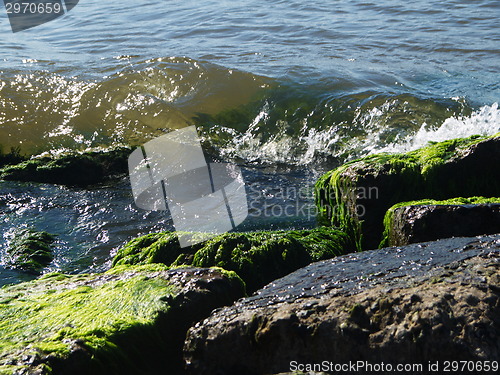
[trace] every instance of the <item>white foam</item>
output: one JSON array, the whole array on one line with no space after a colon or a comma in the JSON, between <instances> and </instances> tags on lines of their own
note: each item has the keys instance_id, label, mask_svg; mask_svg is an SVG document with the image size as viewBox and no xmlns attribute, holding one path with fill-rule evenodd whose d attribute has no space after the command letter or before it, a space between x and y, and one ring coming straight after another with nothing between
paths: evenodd
<instances>
[{"instance_id":1,"label":"white foam","mask_svg":"<svg viewBox=\"0 0 500 375\"><path fill-rule=\"evenodd\" d=\"M273 164L274 163L281 163L293 165L307 165L314 162L318 153L327 150L338 141L339 137L336 126L332 126L327 129L321 130L304 128L299 136L292 136L286 133L286 123L278 121L278 125L284 127L267 139L263 140L257 129L250 128L244 133L238 135L234 134L233 140L218 148L222 155L241 158L248 161L256 161Z\"/></svg>"},{"instance_id":2,"label":"white foam","mask_svg":"<svg viewBox=\"0 0 500 375\"><path fill-rule=\"evenodd\" d=\"M436 128L429 129L425 122L416 133L405 137L402 141L379 147L367 144L366 146L370 149L370 153L389 152L393 153L398 152L405 152L424 147L430 142L439 142L451 139L468 137L474 135L492 135L500 132L500 110L497 103L494 103L490 106L484 106L474 112L469 116L450 117L445 120L442 125ZM371 137L372 142L376 136Z\"/></svg>"},{"instance_id":3,"label":"white foam","mask_svg":"<svg viewBox=\"0 0 500 375\"><path fill-rule=\"evenodd\" d=\"M318 156L330 155L337 158L342 162L368 154L384 152L406 152L426 146L431 141L438 142L454 138L467 137L473 135L492 135L500 132L500 110L497 103L482 107L468 116L449 117L439 126L431 128L426 123L422 124L418 130L404 136L399 135L392 143L387 143L386 139L388 130L394 129L387 125L386 114L391 112L392 108L390 101L380 108L376 107L364 113L360 111L357 118L358 123L362 124L363 134L356 136L349 136L342 127L346 124L333 124L323 129L309 128L306 119L298 134L292 136L287 131L290 125L284 121L276 121L276 132L265 137L262 133L262 122L268 117L267 108L262 110L244 133L240 133L233 129L219 126L218 131L227 135L227 141L217 145L222 156L271 164L278 163L293 165L308 165L313 164L318 160Z\"/></svg>"}]
</instances>

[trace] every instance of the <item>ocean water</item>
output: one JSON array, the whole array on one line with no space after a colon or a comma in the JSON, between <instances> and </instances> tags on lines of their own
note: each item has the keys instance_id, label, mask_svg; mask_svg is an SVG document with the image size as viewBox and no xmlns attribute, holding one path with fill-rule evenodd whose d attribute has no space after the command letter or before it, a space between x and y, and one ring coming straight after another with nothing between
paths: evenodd
<instances>
[{"instance_id":1,"label":"ocean water","mask_svg":"<svg viewBox=\"0 0 500 375\"><path fill-rule=\"evenodd\" d=\"M493 134L500 131L500 27L500 3L495 0L459 1L416 0L412 2L340 0L308 1L177 1L83 0L65 16L29 30L12 34L4 7L0 8L0 145L5 153L13 147L28 155L119 145L139 145L172 129L196 124L208 158L234 162L243 167L251 214L240 230L313 227L315 223L311 186L319 175L345 161L371 153L407 151L435 141L476 134ZM42 184L0 183L0 256L4 251L17 227L31 227L57 234L56 260L46 269L73 272L105 270L115 250L132 237L153 231L173 229L168 213L139 211L134 205L127 178L114 185L85 190ZM15 282L32 276L0 267L0 283Z\"/></svg>"}]
</instances>

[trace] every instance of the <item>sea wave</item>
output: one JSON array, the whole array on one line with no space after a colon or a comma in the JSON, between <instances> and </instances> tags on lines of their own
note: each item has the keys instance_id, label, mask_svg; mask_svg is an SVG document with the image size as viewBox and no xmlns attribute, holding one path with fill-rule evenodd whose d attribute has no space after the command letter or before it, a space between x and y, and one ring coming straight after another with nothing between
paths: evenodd
<instances>
[{"instance_id":1,"label":"sea wave","mask_svg":"<svg viewBox=\"0 0 500 375\"><path fill-rule=\"evenodd\" d=\"M114 144L138 144L169 130L186 126L197 113L212 115L247 102L260 90L264 89L272 83L270 79L182 57L157 58L128 64L129 56L119 56L115 59L122 68L110 73L103 71L100 79L86 79L76 76L68 76L56 71L42 70L0 72L0 143L4 150L20 146L22 152L29 154L62 148L79 149Z\"/></svg>"},{"instance_id":2,"label":"sea wave","mask_svg":"<svg viewBox=\"0 0 500 375\"><path fill-rule=\"evenodd\" d=\"M307 103L303 100L298 106L292 99L288 99L288 105L278 105L269 100L263 105L243 131L224 125L211 124L207 130L205 139L223 157L251 163L303 166L328 163L330 167L368 154L380 152L403 152L425 146L428 142L468 136L477 134L490 135L500 132L500 117L497 103L475 110L462 98L453 98L446 100L424 99L406 94L389 96L378 93L364 92L345 97Z\"/></svg>"},{"instance_id":3,"label":"sea wave","mask_svg":"<svg viewBox=\"0 0 500 375\"><path fill-rule=\"evenodd\" d=\"M369 153L385 151L404 151L423 146L428 142L475 134L493 134L500 131L498 103L476 109L464 98L437 98L403 90L389 93L366 89L365 84L356 79L333 85L312 82L308 85L265 77L183 57L156 58L137 62L131 56L117 56L116 60L119 67L113 71L102 71L101 78L89 79L46 70L0 72L0 145L4 153L13 147L25 154L74 150L121 145L137 145L171 130L194 124L199 128L206 150L214 157L248 163L303 166L327 163L331 166Z\"/></svg>"}]
</instances>

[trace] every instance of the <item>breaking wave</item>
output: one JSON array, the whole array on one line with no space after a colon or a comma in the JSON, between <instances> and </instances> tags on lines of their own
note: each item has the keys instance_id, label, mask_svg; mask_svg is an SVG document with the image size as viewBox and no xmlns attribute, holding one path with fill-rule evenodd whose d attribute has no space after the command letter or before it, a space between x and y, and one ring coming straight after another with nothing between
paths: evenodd
<instances>
[{"instance_id":1,"label":"breaking wave","mask_svg":"<svg viewBox=\"0 0 500 375\"><path fill-rule=\"evenodd\" d=\"M497 103L476 109L464 98L432 98L403 91L390 93L367 89L367 83L339 77L333 87L319 82L307 85L265 77L183 57L165 57L136 62L129 56L117 56L117 68L112 71L103 71L98 78L67 76L61 72L42 70L5 71L0 73L0 145L4 153L14 147L26 154L122 145L138 145L173 129L195 124L200 132L207 151L215 157L253 164L304 166L326 163L330 166L371 153L405 151L423 146L428 142L477 134L493 134L500 131L500 117Z\"/></svg>"}]
</instances>

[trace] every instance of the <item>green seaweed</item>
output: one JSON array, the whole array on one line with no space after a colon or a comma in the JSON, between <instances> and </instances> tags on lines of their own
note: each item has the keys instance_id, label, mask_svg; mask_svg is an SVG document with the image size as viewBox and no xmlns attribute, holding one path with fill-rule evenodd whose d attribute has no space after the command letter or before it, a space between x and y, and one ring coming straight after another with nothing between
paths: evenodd
<instances>
[{"instance_id":1,"label":"green seaweed","mask_svg":"<svg viewBox=\"0 0 500 375\"><path fill-rule=\"evenodd\" d=\"M121 265L101 274L66 275L59 273L46 274L36 280L0 288L0 373L31 373L87 375L132 374L177 373L182 370L182 345L188 328L196 322L206 317L213 309L230 303L244 295L244 282L233 272L217 268L212 270L189 269L183 270L172 269L162 264L146 264L137 266Z\"/></svg>"},{"instance_id":2,"label":"green seaweed","mask_svg":"<svg viewBox=\"0 0 500 375\"><path fill-rule=\"evenodd\" d=\"M443 200L424 199L397 203L388 209L383 219L384 227L383 237L379 246L380 248L389 246L390 231L393 223L393 217L395 210L402 207L428 205L467 205L490 204L500 204L500 197L494 197L490 198L475 196L473 197L459 197Z\"/></svg>"},{"instance_id":3,"label":"green seaweed","mask_svg":"<svg viewBox=\"0 0 500 375\"><path fill-rule=\"evenodd\" d=\"M46 232L40 231L36 231L32 229L23 229L18 231L14 234L14 238L7 249L3 260L6 267L13 268L33 273L38 273L53 260L53 253L51 247L51 243L55 240L54 236Z\"/></svg>"},{"instance_id":4,"label":"green seaweed","mask_svg":"<svg viewBox=\"0 0 500 375\"><path fill-rule=\"evenodd\" d=\"M5 180L39 182L52 183L71 186L86 186L100 183L115 176L123 174L127 172L127 162L131 149L127 147L122 147L103 151L91 151L65 154L55 157L44 156L32 158L13 165L7 165L0 169L0 179Z\"/></svg>"},{"instance_id":5,"label":"green seaweed","mask_svg":"<svg viewBox=\"0 0 500 375\"><path fill-rule=\"evenodd\" d=\"M403 154L391 154L385 153L373 155L351 161L323 175L315 184L315 196L321 223L335 227L347 232L357 244L359 250L376 247L380 241L383 230L383 218L388 208L399 202L425 198L444 199L459 196L497 196L500 191L500 178L495 178L498 173L498 165L494 158L488 158L494 152L498 153L498 143L500 133L490 137L474 136L433 143L426 147ZM380 195L376 197L359 197L371 187L377 187ZM481 143L483 147L478 156L470 155L470 151ZM360 205L366 216L356 214Z\"/></svg>"},{"instance_id":6,"label":"green seaweed","mask_svg":"<svg viewBox=\"0 0 500 375\"><path fill-rule=\"evenodd\" d=\"M355 248L353 244L349 243L348 237L345 233L326 227L320 227L312 230L282 231L269 231L238 233L226 233L215 237L205 242L186 248L180 248L176 232L166 232L147 235L133 240L120 249L113 260L113 266L129 264L163 263L169 266L178 266L184 264L200 267L210 267L215 266L234 272L243 279L250 293L273 280L287 274L312 262L352 252Z\"/></svg>"},{"instance_id":7,"label":"green seaweed","mask_svg":"<svg viewBox=\"0 0 500 375\"><path fill-rule=\"evenodd\" d=\"M195 245L189 248L187 253L185 249L180 247L176 232L162 232L160 233L154 233L139 237L128 242L125 246L118 250L117 254L113 260L113 266L127 264L131 265L157 263L161 263L170 266L177 266L185 264L191 264L188 262L189 256L202 246L200 245Z\"/></svg>"},{"instance_id":8,"label":"green seaweed","mask_svg":"<svg viewBox=\"0 0 500 375\"><path fill-rule=\"evenodd\" d=\"M76 344L92 354L94 366L99 369L99 362L106 363L111 355L127 362L123 344L125 338L132 343L135 340L144 341L143 335L151 335L146 338L159 342L152 327L159 314L168 310L165 297L175 294L175 290L165 279L152 277L160 271L164 271L168 268L159 264L135 267L119 268L101 275L82 275L72 276L57 274L49 274L37 280L2 288L0 290L0 369L10 371L12 359L24 356L46 356L50 354L52 362L68 357L72 351L72 345ZM14 363L18 368L24 365Z\"/></svg>"}]
</instances>

